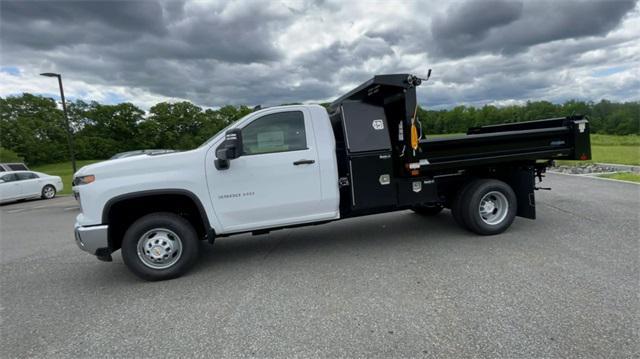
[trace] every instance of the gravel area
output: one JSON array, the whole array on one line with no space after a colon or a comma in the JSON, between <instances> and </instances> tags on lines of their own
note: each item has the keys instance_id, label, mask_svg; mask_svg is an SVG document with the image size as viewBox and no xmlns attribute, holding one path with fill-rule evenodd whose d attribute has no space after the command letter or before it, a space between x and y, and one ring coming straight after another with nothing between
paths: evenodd
<instances>
[{"instance_id":1,"label":"gravel area","mask_svg":"<svg viewBox=\"0 0 640 359\"><path fill-rule=\"evenodd\" d=\"M624 172L640 173L640 166L621 165L613 164L597 164L565 165L559 165L552 167L547 170L550 172L555 172L569 174L598 175L599 174L609 173Z\"/></svg>"}]
</instances>

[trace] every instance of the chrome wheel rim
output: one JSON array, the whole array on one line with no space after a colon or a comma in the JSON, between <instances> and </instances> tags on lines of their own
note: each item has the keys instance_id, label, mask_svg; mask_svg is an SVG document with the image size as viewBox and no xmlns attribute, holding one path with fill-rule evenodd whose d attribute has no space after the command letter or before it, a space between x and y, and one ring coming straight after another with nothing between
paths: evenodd
<instances>
[{"instance_id":1,"label":"chrome wheel rim","mask_svg":"<svg viewBox=\"0 0 640 359\"><path fill-rule=\"evenodd\" d=\"M55 189L52 187L48 186L44 188L44 196L49 199L54 197L55 193Z\"/></svg>"},{"instance_id":2,"label":"chrome wheel rim","mask_svg":"<svg viewBox=\"0 0 640 359\"><path fill-rule=\"evenodd\" d=\"M165 269L170 267L176 263L180 258L182 253L182 245L180 237L172 231L165 228L155 228L145 233L139 238L137 246L137 253L139 258L144 265L153 269Z\"/></svg>"},{"instance_id":3,"label":"chrome wheel rim","mask_svg":"<svg viewBox=\"0 0 640 359\"><path fill-rule=\"evenodd\" d=\"M497 191L491 191L484 195L480 201L479 212L480 217L484 223L491 225L496 225L501 223L507 216L509 208L509 204L505 195Z\"/></svg>"}]
</instances>

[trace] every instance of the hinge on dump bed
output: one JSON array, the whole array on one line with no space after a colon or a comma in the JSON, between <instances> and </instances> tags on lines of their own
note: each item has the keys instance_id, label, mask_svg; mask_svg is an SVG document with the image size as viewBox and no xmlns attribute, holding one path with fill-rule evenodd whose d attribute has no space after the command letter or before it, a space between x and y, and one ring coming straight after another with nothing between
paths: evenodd
<instances>
[{"instance_id":1,"label":"hinge on dump bed","mask_svg":"<svg viewBox=\"0 0 640 359\"><path fill-rule=\"evenodd\" d=\"M340 177L338 183L339 181L339 186L340 188L345 187L350 185L349 178L347 177Z\"/></svg>"}]
</instances>

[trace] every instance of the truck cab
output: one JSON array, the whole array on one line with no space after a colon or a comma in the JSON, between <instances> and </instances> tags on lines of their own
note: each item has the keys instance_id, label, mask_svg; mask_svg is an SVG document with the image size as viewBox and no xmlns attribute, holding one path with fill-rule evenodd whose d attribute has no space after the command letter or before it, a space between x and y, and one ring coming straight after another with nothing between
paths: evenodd
<instances>
[{"instance_id":1,"label":"truck cab","mask_svg":"<svg viewBox=\"0 0 640 359\"><path fill-rule=\"evenodd\" d=\"M209 195L215 214L216 232L222 234L258 230L267 228L338 219L339 215L339 200L337 164L333 132L325 108L315 105L268 108L251 114L237 123L230 131L235 137L234 142L237 153L234 158L219 159L215 153L228 140L229 134L222 134L211 141L206 151L204 166ZM220 161L226 161L221 168Z\"/></svg>"}]
</instances>

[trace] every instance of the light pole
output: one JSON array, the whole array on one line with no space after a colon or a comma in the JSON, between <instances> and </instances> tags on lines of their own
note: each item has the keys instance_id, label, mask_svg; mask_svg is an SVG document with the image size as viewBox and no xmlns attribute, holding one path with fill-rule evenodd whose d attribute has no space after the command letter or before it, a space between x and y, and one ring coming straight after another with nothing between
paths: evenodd
<instances>
[{"instance_id":1,"label":"light pole","mask_svg":"<svg viewBox=\"0 0 640 359\"><path fill-rule=\"evenodd\" d=\"M74 144L69 121L64 94L63 86L62 81L61 74L51 73L41 73L40 75L48 77L57 77L59 85L60 92L63 110L65 120L67 137L69 150L73 169L73 175L76 171L76 164L75 155Z\"/></svg>"}]
</instances>

